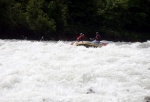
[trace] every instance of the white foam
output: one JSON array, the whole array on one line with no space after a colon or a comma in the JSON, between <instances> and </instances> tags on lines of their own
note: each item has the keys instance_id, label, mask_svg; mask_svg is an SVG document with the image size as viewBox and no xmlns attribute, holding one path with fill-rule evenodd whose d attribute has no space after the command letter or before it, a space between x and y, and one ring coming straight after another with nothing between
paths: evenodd
<instances>
[{"instance_id":1,"label":"white foam","mask_svg":"<svg viewBox=\"0 0 150 102\"><path fill-rule=\"evenodd\" d=\"M49 41L45 42L29 41L5 40L0 40L0 102L143 102L145 97L150 96L150 43L149 41L142 43L138 42L134 43L118 42L113 42L101 48L86 48L82 46L77 47L69 44L72 42L62 42L64 41L54 42Z\"/></svg>"}]
</instances>

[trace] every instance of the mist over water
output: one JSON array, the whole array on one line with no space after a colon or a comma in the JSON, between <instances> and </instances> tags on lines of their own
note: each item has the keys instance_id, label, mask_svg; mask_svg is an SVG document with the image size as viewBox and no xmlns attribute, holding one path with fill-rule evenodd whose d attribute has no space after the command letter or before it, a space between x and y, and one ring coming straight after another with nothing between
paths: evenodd
<instances>
[{"instance_id":1,"label":"mist over water","mask_svg":"<svg viewBox=\"0 0 150 102\"><path fill-rule=\"evenodd\" d=\"M137 42L133 43L121 42L112 42L106 46L99 48L86 48L82 46L75 46L71 45L70 46L71 42L66 42L62 41L54 42L49 41L45 42L30 41L6 40L0 40L0 102L145 102L144 98L150 95L150 41L144 42L143 43Z\"/></svg>"}]
</instances>

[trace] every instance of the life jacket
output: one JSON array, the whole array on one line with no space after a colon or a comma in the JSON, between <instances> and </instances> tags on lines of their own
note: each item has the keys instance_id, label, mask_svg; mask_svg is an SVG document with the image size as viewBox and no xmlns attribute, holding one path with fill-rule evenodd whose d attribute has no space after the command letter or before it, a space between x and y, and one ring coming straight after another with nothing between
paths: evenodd
<instances>
[{"instance_id":1,"label":"life jacket","mask_svg":"<svg viewBox=\"0 0 150 102\"><path fill-rule=\"evenodd\" d=\"M96 35L96 40L99 41L100 41L101 38L100 35Z\"/></svg>"},{"instance_id":2,"label":"life jacket","mask_svg":"<svg viewBox=\"0 0 150 102\"><path fill-rule=\"evenodd\" d=\"M81 34L78 38L77 36L77 40L80 41L84 39L84 36L82 35Z\"/></svg>"}]
</instances>

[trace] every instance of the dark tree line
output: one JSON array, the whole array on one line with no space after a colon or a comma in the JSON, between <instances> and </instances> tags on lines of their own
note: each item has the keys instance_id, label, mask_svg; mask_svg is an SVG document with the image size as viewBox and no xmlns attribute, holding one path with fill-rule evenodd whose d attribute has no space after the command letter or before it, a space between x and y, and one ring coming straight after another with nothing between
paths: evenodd
<instances>
[{"instance_id":1,"label":"dark tree line","mask_svg":"<svg viewBox=\"0 0 150 102\"><path fill-rule=\"evenodd\" d=\"M40 40L43 36L45 40L75 40L77 36L78 36L80 32L85 33L87 37L91 37L95 36L96 31L100 32L103 39L109 40L140 41L145 41L150 39L150 0L0 0L0 39L25 39L25 38L33 40Z\"/></svg>"}]
</instances>

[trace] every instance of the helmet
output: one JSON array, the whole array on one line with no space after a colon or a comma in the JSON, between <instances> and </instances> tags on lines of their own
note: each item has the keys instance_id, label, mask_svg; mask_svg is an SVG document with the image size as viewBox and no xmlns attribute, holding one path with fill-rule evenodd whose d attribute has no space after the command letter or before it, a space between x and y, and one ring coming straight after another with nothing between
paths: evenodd
<instances>
[{"instance_id":1,"label":"helmet","mask_svg":"<svg viewBox=\"0 0 150 102\"><path fill-rule=\"evenodd\" d=\"M99 32L96 32L96 34L99 34Z\"/></svg>"}]
</instances>

